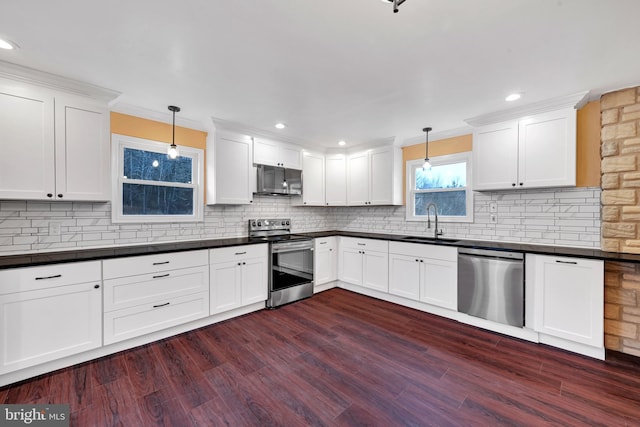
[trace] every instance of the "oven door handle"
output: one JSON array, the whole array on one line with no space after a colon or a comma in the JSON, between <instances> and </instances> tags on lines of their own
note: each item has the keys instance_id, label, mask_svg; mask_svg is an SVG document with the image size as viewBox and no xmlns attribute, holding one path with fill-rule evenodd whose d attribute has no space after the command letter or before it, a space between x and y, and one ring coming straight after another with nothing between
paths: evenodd
<instances>
[{"instance_id":1,"label":"oven door handle","mask_svg":"<svg viewBox=\"0 0 640 427\"><path fill-rule=\"evenodd\" d=\"M271 250L272 253L284 253L289 252L302 251L306 250L313 251L313 247L306 242L304 243L292 243L272 245Z\"/></svg>"}]
</instances>

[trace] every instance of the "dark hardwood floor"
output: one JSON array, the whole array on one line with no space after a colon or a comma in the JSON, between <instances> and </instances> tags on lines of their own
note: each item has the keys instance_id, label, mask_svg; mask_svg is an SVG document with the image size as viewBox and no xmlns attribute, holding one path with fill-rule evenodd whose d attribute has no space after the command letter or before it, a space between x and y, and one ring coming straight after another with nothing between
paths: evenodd
<instances>
[{"instance_id":1,"label":"dark hardwood floor","mask_svg":"<svg viewBox=\"0 0 640 427\"><path fill-rule=\"evenodd\" d=\"M0 389L0 403L70 403L73 426L211 426L220 425L241 426L372 425L379 426L422 425L445 426L547 426L625 426L640 425L640 362L621 356L602 362L496 334L336 288L276 310L261 311Z\"/></svg>"}]
</instances>

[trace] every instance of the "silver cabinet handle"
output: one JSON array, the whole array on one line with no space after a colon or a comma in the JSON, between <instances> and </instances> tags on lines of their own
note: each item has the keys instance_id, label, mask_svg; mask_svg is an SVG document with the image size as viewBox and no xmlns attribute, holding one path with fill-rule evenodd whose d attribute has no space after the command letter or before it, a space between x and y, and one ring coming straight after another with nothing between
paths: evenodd
<instances>
[{"instance_id":1,"label":"silver cabinet handle","mask_svg":"<svg viewBox=\"0 0 640 427\"><path fill-rule=\"evenodd\" d=\"M357 243L357 245L362 246L366 246L366 243Z\"/></svg>"},{"instance_id":2,"label":"silver cabinet handle","mask_svg":"<svg viewBox=\"0 0 640 427\"><path fill-rule=\"evenodd\" d=\"M50 279L59 278L63 276L61 274L57 274L57 275L48 276L40 277L36 277L35 280L46 280Z\"/></svg>"},{"instance_id":3,"label":"silver cabinet handle","mask_svg":"<svg viewBox=\"0 0 640 427\"><path fill-rule=\"evenodd\" d=\"M323 245L329 243L326 241L322 241L324 242L319 242L319 244Z\"/></svg>"},{"instance_id":4,"label":"silver cabinet handle","mask_svg":"<svg viewBox=\"0 0 640 427\"><path fill-rule=\"evenodd\" d=\"M166 274L153 276L153 279L161 278L170 276L170 273L168 273Z\"/></svg>"}]
</instances>

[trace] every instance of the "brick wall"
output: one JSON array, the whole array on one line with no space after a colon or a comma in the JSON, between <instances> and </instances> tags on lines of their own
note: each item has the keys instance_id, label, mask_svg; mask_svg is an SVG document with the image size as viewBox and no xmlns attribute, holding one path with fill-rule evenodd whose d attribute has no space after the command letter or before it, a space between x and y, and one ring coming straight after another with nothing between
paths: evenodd
<instances>
[{"instance_id":1,"label":"brick wall","mask_svg":"<svg viewBox=\"0 0 640 427\"><path fill-rule=\"evenodd\" d=\"M604 94L601 99L601 143L602 231L601 250L640 254L640 87ZM605 262L605 347L640 357L640 264Z\"/></svg>"}]
</instances>

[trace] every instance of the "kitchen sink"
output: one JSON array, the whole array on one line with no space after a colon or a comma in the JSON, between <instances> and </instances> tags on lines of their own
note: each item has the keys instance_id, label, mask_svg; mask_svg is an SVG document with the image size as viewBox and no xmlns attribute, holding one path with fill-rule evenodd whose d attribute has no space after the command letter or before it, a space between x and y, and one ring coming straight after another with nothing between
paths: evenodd
<instances>
[{"instance_id":1,"label":"kitchen sink","mask_svg":"<svg viewBox=\"0 0 640 427\"><path fill-rule=\"evenodd\" d=\"M460 241L458 240L441 238L437 238L420 236L406 236L401 238L402 241L421 243L447 244L454 244Z\"/></svg>"}]
</instances>

